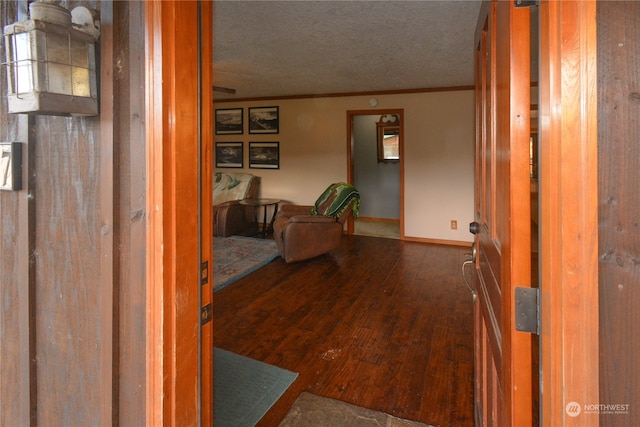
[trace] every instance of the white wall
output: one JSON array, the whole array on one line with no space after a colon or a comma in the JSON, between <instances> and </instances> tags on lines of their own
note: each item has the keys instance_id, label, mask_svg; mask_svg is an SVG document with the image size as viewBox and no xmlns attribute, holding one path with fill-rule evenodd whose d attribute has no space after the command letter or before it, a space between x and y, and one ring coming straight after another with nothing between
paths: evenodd
<instances>
[{"instance_id":1,"label":"white wall","mask_svg":"<svg viewBox=\"0 0 640 427\"><path fill-rule=\"evenodd\" d=\"M409 238L472 242L472 237L468 230L468 223L473 222L474 160L474 94L472 90L461 91L431 92L408 94L376 95L379 109L404 109L404 216L405 236ZM262 177L260 197L272 197L299 204L312 204L329 183L347 180L347 110L370 110L369 96L334 97L217 103L214 108L244 108L244 135L215 135L215 141L243 141L245 145L245 171ZM257 106L280 106L280 133L273 135L249 135L247 129L247 108ZM280 141L280 170L249 169L247 163L248 145L250 141ZM458 220L458 230L450 230L450 220Z\"/></svg>"}]
</instances>

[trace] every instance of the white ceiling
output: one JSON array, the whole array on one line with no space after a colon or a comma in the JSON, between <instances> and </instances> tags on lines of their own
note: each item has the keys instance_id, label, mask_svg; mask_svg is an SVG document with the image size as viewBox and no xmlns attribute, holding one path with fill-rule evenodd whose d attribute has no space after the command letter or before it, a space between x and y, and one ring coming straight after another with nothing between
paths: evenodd
<instances>
[{"instance_id":1,"label":"white ceiling","mask_svg":"<svg viewBox=\"0 0 640 427\"><path fill-rule=\"evenodd\" d=\"M419 0L409 1L315 1L309 0L281 1L216 0L214 4L214 85L236 89L235 95L214 92L215 99L234 99L415 89L474 85L473 51L475 30L481 2L456 0L442 1Z\"/></svg>"}]
</instances>

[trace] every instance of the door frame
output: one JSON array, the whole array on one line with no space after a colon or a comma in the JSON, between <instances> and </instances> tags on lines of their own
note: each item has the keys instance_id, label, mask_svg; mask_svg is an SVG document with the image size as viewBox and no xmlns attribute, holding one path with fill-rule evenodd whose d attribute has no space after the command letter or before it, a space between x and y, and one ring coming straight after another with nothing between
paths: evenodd
<instances>
[{"instance_id":1,"label":"door frame","mask_svg":"<svg viewBox=\"0 0 640 427\"><path fill-rule=\"evenodd\" d=\"M213 73L212 66L212 4L208 1L145 1L146 173L147 177L146 198L146 325L147 333L145 407L147 425L213 425L213 322L201 322L201 307L212 302L212 195L213 95L211 90ZM201 30L201 46L199 51L194 40ZM208 272L203 271L204 263L208 263ZM198 140L199 144L184 143ZM197 26L199 16L203 21ZM210 64L199 68L198 64Z\"/></svg>"},{"instance_id":2,"label":"door frame","mask_svg":"<svg viewBox=\"0 0 640 427\"><path fill-rule=\"evenodd\" d=\"M404 109L392 108L388 109L349 110L347 110L347 117L347 179L349 183L354 183L354 153L353 119L355 116L366 115L375 115L379 116L387 114L394 114L400 116L399 161L399 182L400 186L399 195L399 205L400 216L399 220L400 232L400 240L404 240L404 146ZM350 216L347 222L347 234L353 234L354 230L354 219Z\"/></svg>"},{"instance_id":3,"label":"door frame","mask_svg":"<svg viewBox=\"0 0 640 427\"><path fill-rule=\"evenodd\" d=\"M580 413L586 405L599 404L598 265L597 125L597 85L596 2L592 0L569 2L542 0L540 4L539 77L539 172L540 334L540 363L541 369L540 426L599 426L598 413Z\"/></svg>"},{"instance_id":4,"label":"door frame","mask_svg":"<svg viewBox=\"0 0 640 427\"><path fill-rule=\"evenodd\" d=\"M541 420L543 426L599 426L599 415L569 413L574 402L581 406L599 403L598 236L597 154L597 86L596 1L563 2L544 0L540 4L540 29L539 130L540 162L539 166L540 204L541 362Z\"/></svg>"},{"instance_id":5,"label":"door frame","mask_svg":"<svg viewBox=\"0 0 640 427\"><path fill-rule=\"evenodd\" d=\"M597 415L571 417L567 415L566 406L573 402L583 405L599 402L597 235L597 93L595 1L559 2L543 0L540 5L540 129L540 201L541 358L543 389L541 397L542 425L596 426L600 423ZM147 424L164 425L164 399L178 400L169 384L164 383L164 355L171 347L176 335L164 329L164 298L175 298L175 289L164 285L163 223L164 212L175 208L175 200L164 200L163 191L163 162L163 132L165 128L162 83L162 30L162 9L176 2L145 2L147 113L147 216L147 370L146 401ZM378 114L378 109L347 112L348 154L348 175L352 181L350 114ZM401 147L401 227L403 219L403 155Z\"/></svg>"}]
</instances>

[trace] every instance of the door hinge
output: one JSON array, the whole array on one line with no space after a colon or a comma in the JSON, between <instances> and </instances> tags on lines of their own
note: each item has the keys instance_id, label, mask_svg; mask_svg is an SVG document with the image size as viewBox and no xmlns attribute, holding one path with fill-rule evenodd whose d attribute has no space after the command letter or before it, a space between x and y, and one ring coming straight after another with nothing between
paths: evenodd
<instances>
[{"instance_id":1,"label":"door hinge","mask_svg":"<svg viewBox=\"0 0 640 427\"><path fill-rule=\"evenodd\" d=\"M540 329L540 315L539 292L539 288L535 288L515 287L515 318L516 330L539 335Z\"/></svg>"},{"instance_id":2,"label":"door hinge","mask_svg":"<svg viewBox=\"0 0 640 427\"><path fill-rule=\"evenodd\" d=\"M539 0L514 0L514 5L519 8L528 7L539 6Z\"/></svg>"},{"instance_id":3,"label":"door hinge","mask_svg":"<svg viewBox=\"0 0 640 427\"><path fill-rule=\"evenodd\" d=\"M212 304L210 303L205 306L201 307L201 325L204 325L208 323L212 320L213 316L213 311Z\"/></svg>"}]
</instances>

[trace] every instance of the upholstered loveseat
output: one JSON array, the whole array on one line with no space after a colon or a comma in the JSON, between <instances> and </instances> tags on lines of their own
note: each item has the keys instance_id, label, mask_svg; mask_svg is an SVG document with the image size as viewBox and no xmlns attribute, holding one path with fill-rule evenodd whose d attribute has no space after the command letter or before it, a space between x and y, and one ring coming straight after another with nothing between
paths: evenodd
<instances>
[{"instance_id":1,"label":"upholstered loveseat","mask_svg":"<svg viewBox=\"0 0 640 427\"><path fill-rule=\"evenodd\" d=\"M247 207L239 203L240 200L248 198L256 198L258 194L259 184L259 177L248 173L234 172L216 172L214 176L214 189L213 193L214 215L214 236L221 237L226 237L235 234L241 234L249 228L251 224L250 212L248 212Z\"/></svg>"}]
</instances>

